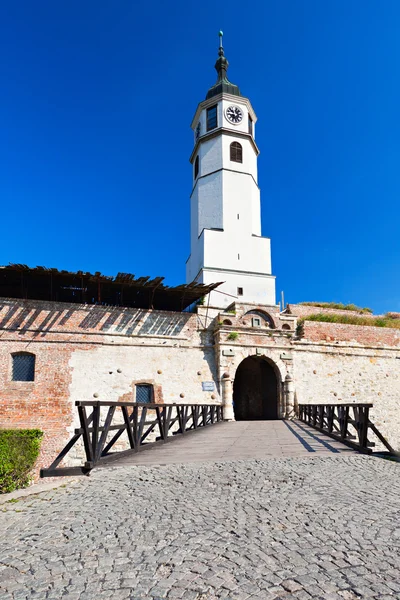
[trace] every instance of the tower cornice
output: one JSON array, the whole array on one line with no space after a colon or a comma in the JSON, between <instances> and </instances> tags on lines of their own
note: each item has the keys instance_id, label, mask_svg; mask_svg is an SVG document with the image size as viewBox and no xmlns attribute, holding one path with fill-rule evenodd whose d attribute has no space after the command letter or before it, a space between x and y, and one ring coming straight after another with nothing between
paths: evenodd
<instances>
[{"instance_id":1,"label":"tower cornice","mask_svg":"<svg viewBox=\"0 0 400 600\"><path fill-rule=\"evenodd\" d=\"M191 123L191 128L194 130L201 113L205 109L211 106L213 106L220 101L224 99L232 102L233 103L243 103L246 107L254 123L257 121L257 117L249 99L245 97L241 96L234 95L226 93L221 93L199 103L194 116Z\"/></svg>"},{"instance_id":2,"label":"tower cornice","mask_svg":"<svg viewBox=\"0 0 400 600\"><path fill-rule=\"evenodd\" d=\"M194 148L190 156L189 160L192 164L198 151L199 146L203 142L219 136L223 134L233 137L238 138L245 139L249 140L257 156L259 155L260 151L253 138L251 134L245 132L237 131L224 127L223 126L206 133L199 137L195 144Z\"/></svg>"}]
</instances>

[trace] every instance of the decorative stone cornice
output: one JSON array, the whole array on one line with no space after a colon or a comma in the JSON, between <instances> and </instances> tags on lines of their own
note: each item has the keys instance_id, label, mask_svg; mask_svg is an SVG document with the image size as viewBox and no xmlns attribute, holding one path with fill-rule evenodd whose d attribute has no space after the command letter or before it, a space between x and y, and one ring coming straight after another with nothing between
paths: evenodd
<instances>
[{"instance_id":1,"label":"decorative stone cornice","mask_svg":"<svg viewBox=\"0 0 400 600\"><path fill-rule=\"evenodd\" d=\"M245 105L254 123L258 120L256 115L249 99L245 97L241 96L234 95L226 93L222 93L203 101L199 103L194 116L191 123L191 128L194 130L198 120L202 111L203 110L218 103L220 101L224 99L233 102L231 103L243 104Z\"/></svg>"}]
</instances>

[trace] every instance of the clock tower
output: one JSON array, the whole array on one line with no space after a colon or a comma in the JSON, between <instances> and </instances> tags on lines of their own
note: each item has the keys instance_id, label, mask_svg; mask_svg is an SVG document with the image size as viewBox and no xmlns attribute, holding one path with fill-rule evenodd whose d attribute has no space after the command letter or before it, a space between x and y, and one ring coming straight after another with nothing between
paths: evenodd
<instances>
[{"instance_id":1,"label":"clock tower","mask_svg":"<svg viewBox=\"0 0 400 600\"><path fill-rule=\"evenodd\" d=\"M235 301L253 304L275 305L275 278L271 273L270 239L261 236L260 193L257 181L257 160L259 151L255 141L255 125L257 118L249 100L241 94L239 88L227 79L228 64L222 44L222 32L220 32L219 56L215 65L218 75L217 83L209 89L205 100L198 105L191 126L194 132L194 147L190 159L193 169L193 183L191 197L191 253L186 265L186 279L188 283L194 281L207 284L218 282L225 282L210 294L209 305L218 308L226 308Z\"/></svg>"}]
</instances>

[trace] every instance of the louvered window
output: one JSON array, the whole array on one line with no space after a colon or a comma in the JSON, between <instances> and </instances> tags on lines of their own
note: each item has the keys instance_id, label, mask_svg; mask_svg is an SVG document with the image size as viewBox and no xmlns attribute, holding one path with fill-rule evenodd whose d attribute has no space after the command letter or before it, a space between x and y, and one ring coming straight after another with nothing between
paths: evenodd
<instances>
[{"instance_id":1,"label":"louvered window","mask_svg":"<svg viewBox=\"0 0 400 600\"><path fill-rule=\"evenodd\" d=\"M153 401L153 386L149 384L137 384L136 387L136 402L139 403L152 403Z\"/></svg>"},{"instance_id":2,"label":"louvered window","mask_svg":"<svg viewBox=\"0 0 400 600\"><path fill-rule=\"evenodd\" d=\"M35 371L35 355L28 353L17 353L12 355L12 381L23 381L25 382L34 381Z\"/></svg>"},{"instance_id":3,"label":"louvered window","mask_svg":"<svg viewBox=\"0 0 400 600\"><path fill-rule=\"evenodd\" d=\"M242 148L241 144L237 142L233 142L230 146L230 160L234 162L242 163Z\"/></svg>"}]
</instances>

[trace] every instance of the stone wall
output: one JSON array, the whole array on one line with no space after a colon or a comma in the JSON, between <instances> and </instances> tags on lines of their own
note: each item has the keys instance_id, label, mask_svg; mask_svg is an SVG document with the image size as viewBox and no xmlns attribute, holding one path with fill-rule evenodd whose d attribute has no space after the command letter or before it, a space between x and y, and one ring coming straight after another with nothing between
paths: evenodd
<instances>
[{"instance_id":1,"label":"stone wall","mask_svg":"<svg viewBox=\"0 0 400 600\"><path fill-rule=\"evenodd\" d=\"M297 403L372 403L371 420L396 449L400 450L400 352L393 349L382 349L345 343L313 343L302 341L295 343L293 366L296 399Z\"/></svg>"},{"instance_id":2,"label":"stone wall","mask_svg":"<svg viewBox=\"0 0 400 600\"><path fill-rule=\"evenodd\" d=\"M227 324L225 315L220 314L216 321L218 325L216 336L217 353L221 379L225 373L233 385L237 369L242 361L249 356L261 356L274 366L283 390L278 394L280 415L285 417L286 409L283 388L287 376L293 378L296 403L373 403L371 417L373 421L394 447L400 450L400 365L399 330L394 329L315 322L304 322L304 337L299 339L290 331L282 329L284 323L281 317L270 308L268 312L274 319L276 329L244 327L243 322L250 323L245 313L250 307L246 306L244 311L239 306L236 315L230 317L231 325ZM233 331L239 334L235 340L229 340L229 334Z\"/></svg>"},{"instance_id":3,"label":"stone wall","mask_svg":"<svg viewBox=\"0 0 400 600\"><path fill-rule=\"evenodd\" d=\"M203 325L205 319L194 314L139 310L122 308L15 300L2 300L0 307L0 427L13 428L39 427L45 433L38 467L49 465L64 445L77 425L75 401L96 399L105 401L134 400L134 383L145 382L154 384L155 400L161 402L220 403L219 386L216 372L212 333L205 331ZM36 358L34 383L12 381L12 353L22 351L33 353ZM202 391L202 381L214 381L215 391Z\"/></svg>"},{"instance_id":4,"label":"stone wall","mask_svg":"<svg viewBox=\"0 0 400 600\"><path fill-rule=\"evenodd\" d=\"M287 304L285 311L285 313L295 316L300 318L309 316L313 314L332 314L357 316L361 316L367 318L375 318L379 315L374 315L368 312L357 311L342 309L329 308L316 306L297 304Z\"/></svg>"},{"instance_id":5,"label":"stone wall","mask_svg":"<svg viewBox=\"0 0 400 600\"><path fill-rule=\"evenodd\" d=\"M369 346L400 346L400 329L370 326L350 325L338 323L332 323L312 321L304 321L303 326L303 338L313 341L347 341Z\"/></svg>"},{"instance_id":6,"label":"stone wall","mask_svg":"<svg viewBox=\"0 0 400 600\"><path fill-rule=\"evenodd\" d=\"M297 403L372 402L374 406L371 416L378 427L395 447L400 448L400 363L399 330L305 321L305 337L299 340L295 334L296 317L280 314L277 306L263 307L236 304L229 313L218 313L201 306L197 314L7 299L0 303L0 427L13 428L39 427L45 434L39 466L49 466L77 426L75 401L96 399L109 401L134 400L135 383L153 384L156 402L211 403L232 402L232 388L237 370L244 359L251 356L260 357L273 366L277 381L278 415L288 415L285 396L285 382L288 377L292 379ZM11 381L12 352L30 351L36 358L35 382ZM215 391L202 391L202 381L214 382ZM254 310L262 316L260 327L253 327Z\"/></svg>"}]
</instances>

